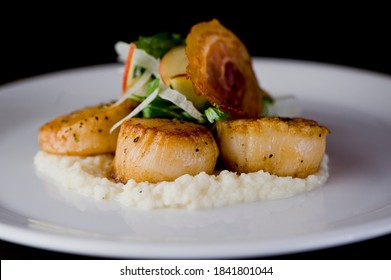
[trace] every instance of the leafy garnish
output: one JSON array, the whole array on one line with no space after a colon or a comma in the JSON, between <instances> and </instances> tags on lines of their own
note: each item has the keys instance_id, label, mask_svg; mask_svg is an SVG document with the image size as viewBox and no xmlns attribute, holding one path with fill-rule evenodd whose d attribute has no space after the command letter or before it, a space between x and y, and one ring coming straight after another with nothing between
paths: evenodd
<instances>
[{"instance_id":1,"label":"leafy garnish","mask_svg":"<svg viewBox=\"0 0 391 280\"><path fill-rule=\"evenodd\" d=\"M264 116L271 116L272 114L272 113L270 109L271 105L273 105L275 101L274 100L271 96L267 95L264 95L262 98L262 111Z\"/></svg>"},{"instance_id":2,"label":"leafy garnish","mask_svg":"<svg viewBox=\"0 0 391 280\"><path fill-rule=\"evenodd\" d=\"M158 33L152 36L145 37L140 35L138 39L135 43L137 48L145 50L148 53L156 58L160 58L169 50L173 47L177 45L181 45L185 44L185 39L180 34L163 32L165 33Z\"/></svg>"},{"instance_id":3,"label":"leafy garnish","mask_svg":"<svg viewBox=\"0 0 391 280\"><path fill-rule=\"evenodd\" d=\"M197 120L188 113L178 106L174 104L170 101L162 98L158 95L147 105L138 113L137 117L150 118L176 118L180 120L183 120L195 122L200 122L200 120ZM156 90L157 90L160 84L160 79L156 78L149 82L146 86L145 93L143 96L137 95L131 95L130 98L138 102L142 102L151 94Z\"/></svg>"},{"instance_id":4,"label":"leafy garnish","mask_svg":"<svg viewBox=\"0 0 391 280\"><path fill-rule=\"evenodd\" d=\"M226 120L231 118L231 116L229 114L224 112L220 110L218 105L214 105L213 107L210 107L204 111L205 115L205 116L210 123L214 123L216 121Z\"/></svg>"},{"instance_id":5,"label":"leafy garnish","mask_svg":"<svg viewBox=\"0 0 391 280\"><path fill-rule=\"evenodd\" d=\"M158 96L147 106L146 106L142 112L142 116L145 118L175 118L179 120L187 120L194 121L194 118L193 118L187 114L182 109L175 105L174 105L169 101L165 100Z\"/></svg>"},{"instance_id":6,"label":"leafy garnish","mask_svg":"<svg viewBox=\"0 0 391 280\"><path fill-rule=\"evenodd\" d=\"M153 80L148 83L146 88L145 93L148 96L149 95L153 92L158 88L160 83L160 79L158 78L154 78Z\"/></svg>"}]
</instances>

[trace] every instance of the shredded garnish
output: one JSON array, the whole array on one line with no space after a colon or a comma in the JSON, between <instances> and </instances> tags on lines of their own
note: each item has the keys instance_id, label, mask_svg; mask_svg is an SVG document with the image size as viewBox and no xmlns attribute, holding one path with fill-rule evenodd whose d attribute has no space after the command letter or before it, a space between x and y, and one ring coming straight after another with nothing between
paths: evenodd
<instances>
[{"instance_id":1,"label":"shredded garnish","mask_svg":"<svg viewBox=\"0 0 391 280\"><path fill-rule=\"evenodd\" d=\"M152 76L152 72L148 71L150 70L145 70L138 78L138 79L121 97L115 104L115 106L120 104L130 97L134 94L136 94L140 93L140 91L150 80Z\"/></svg>"},{"instance_id":2,"label":"shredded garnish","mask_svg":"<svg viewBox=\"0 0 391 280\"><path fill-rule=\"evenodd\" d=\"M118 57L117 56L118 61L123 63L126 61L129 49L129 44L125 42L121 41L118 41L115 45L114 47Z\"/></svg>"},{"instance_id":3,"label":"shredded garnish","mask_svg":"<svg viewBox=\"0 0 391 280\"><path fill-rule=\"evenodd\" d=\"M117 106L129 98L142 101L132 112L113 126L110 131L111 132L120 126L124 121L137 115L153 102L156 97L159 97L170 102L178 107L188 114L192 118L199 122L204 122L203 114L194 107L193 103L188 100L185 95L163 84L160 79L159 66L160 60L149 54L145 51L134 46L130 49L130 45L119 41L115 46L121 61L125 59L125 57L129 58L129 54L125 54L125 50L132 52L130 64L126 70L129 73L124 73L126 80L126 90L113 106ZM154 89L150 95L146 89L150 83L154 83Z\"/></svg>"},{"instance_id":4,"label":"shredded garnish","mask_svg":"<svg viewBox=\"0 0 391 280\"><path fill-rule=\"evenodd\" d=\"M142 102L129 114L118 122L110 129L110 133L112 132L118 127L126 120L131 118L135 116L139 113L150 103L158 96L159 90L158 88L152 93Z\"/></svg>"},{"instance_id":5,"label":"shredded garnish","mask_svg":"<svg viewBox=\"0 0 391 280\"><path fill-rule=\"evenodd\" d=\"M188 113L194 118L199 121L203 121L202 113L201 113L194 107L193 103L188 100L187 99L184 95L179 92L168 87L166 87L160 92L159 96L164 99L170 101Z\"/></svg>"},{"instance_id":6,"label":"shredded garnish","mask_svg":"<svg viewBox=\"0 0 391 280\"><path fill-rule=\"evenodd\" d=\"M156 77L160 77L159 68L159 59L157 59L153 56L141 49L135 48L132 62L132 66L134 67L138 66L148 70L152 72L152 74ZM134 68L130 70L133 70L133 71L130 72L133 73Z\"/></svg>"}]
</instances>

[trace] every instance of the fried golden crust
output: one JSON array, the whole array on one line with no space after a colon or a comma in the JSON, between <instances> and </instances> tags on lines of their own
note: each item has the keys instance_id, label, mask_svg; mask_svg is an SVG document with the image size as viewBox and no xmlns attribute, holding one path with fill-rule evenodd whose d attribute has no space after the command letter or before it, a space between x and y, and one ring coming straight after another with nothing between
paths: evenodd
<instances>
[{"instance_id":1,"label":"fried golden crust","mask_svg":"<svg viewBox=\"0 0 391 280\"><path fill-rule=\"evenodd\" d=\"M217 122L216 126L217 136L217 142L220 149L220 153L223 163L229 170L241 173L247 173L262 170L278 176L288 176L304 178L311 174L317 172L326 150L326 138L329 133L329 129L327 127L320 125L315 121L302 118L292 118L264 117L264 118L223 121Z\"/></svg>"},{"instance_id":2,"label":"fried golden crust","mask_svg":"<svg viewBox=\"0 0 391 280\"><path fill-rule=\"evenodd\" d=\"M153 119L133 118L126 121L121 125L116 152L113 162L113 178L118 181L125 182L133 178L136 182L147 181L153 183L164 181L172 181L184 174L196 175L201 172L205 172L211 174L214 170L219 152L216 143L210 130L203 126L195 123L179 121L175 119Z\"/></svg>"},{"instance_id":3,"label":"fried golden crust","mask_svg":"<svg viewBox=\"0 0 391 280\"><path fill-rule=\"evenodd\" d=\"M231 114L234 118L251 117L258 117L262 115L261 101L263 96L268 94L260 87L256 76L252 66L252 61L248 51L245 46L241 41L234 33L227 29L217 20L214 19L208 22L202 22L193 26L190 31L186 39L186 52L189 62L187 68L187 73L193 84L194 89L197 94L205 97L210 103L219 105L222 110Z\"/></svg>"},{"instance_id":4,"label":"fried golden crust","mask_svg":"<svg viewBox=\"0 0 391 280\"><path fill-rule=\"evenodd\" d=\"M48 122L40 127L38 135L38 141L41 150L49 153L63 155L72 155L85 156L106 153L114 153L118 135L118 129L110 134L110 130L113 125L127 115L138 103L128 100L115 107L113 102L89 107L72 112L72 113L60 116Z\"/></svg>"}]
</instances>

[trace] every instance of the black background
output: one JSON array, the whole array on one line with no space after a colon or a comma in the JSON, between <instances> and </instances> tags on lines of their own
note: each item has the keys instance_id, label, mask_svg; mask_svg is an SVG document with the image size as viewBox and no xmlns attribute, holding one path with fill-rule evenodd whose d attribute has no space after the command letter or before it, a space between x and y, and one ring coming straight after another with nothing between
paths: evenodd
<instances>
[{"instance_id":1,"label":"black background","mask_svg":"<svg viewBox=\"0 0 391 280\"><path fill-rule=\"evenodd\" d=\"M214 18L219 19L221 23L234 32L246 45L253 56L290 58L304 60L310 60L345 65L373 70L380 72L391 73L390 52L391 44L389 38L390 20L386 14L387 8L379 6L353 6L345 9L340 6L298 7L287 7L281 4L274 7L265 7L261 2L256 5L226 7L222 10L202 6L201 2L194 3L184 2L175 13L173 4L147 5L143 8L132 7L126 8L118 4L108 5L94 9L71 6L54 8L50 6L14 8L3 10L3 14L0 18L1 38L0 50L1 58L1 71L0 82L4 83L12 80L43 73L89 65L109 63L116 61L116 54L113 47L116 41L134 41L140 35L146 36L165 31L187 34L193 24Z\"/></svg>"},{"instance_id":2,"label":"black background","mask_svg":"<svg viewBox=\"0 0 391 280\"><path fill-rule=\"evenodd\" d=\"M135 41L139 35L146 36L165 31L187 34L193 24L215 18L232 31L243 41L252 56L285 58L323 62L365 69L391 75L390 36L390 21L387 14L388 8L373 3L363 5L357 4L344 8L340 5L322 4L302 6L287 6L277 1L273 7L262 2L250 5L241 1L232 3L213 3L218 7L211 9L211 3L191 2L137 3L126 7L121 4L113 2L84 7L79 4L61 3L40 5L36 3L32 5L18 4L13 7L3 7L0 22L1 33L0 54L0 84L55 71L115 62L117 57L113 47L116 41ZM380 252L391 245L391 234L367 241L308 252L270 257L288 259L369 259L390 258ZM1 259L12 259L93 258L89 256L72 255L31 248L0 241L0 251Z\"/></svg>"}]
</instances>

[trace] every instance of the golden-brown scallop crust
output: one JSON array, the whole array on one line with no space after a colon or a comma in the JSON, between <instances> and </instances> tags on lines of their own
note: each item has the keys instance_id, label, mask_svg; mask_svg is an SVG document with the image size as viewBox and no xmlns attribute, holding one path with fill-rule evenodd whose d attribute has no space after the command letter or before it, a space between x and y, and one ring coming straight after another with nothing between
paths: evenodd
<instances>
[{"instance_id":1,"label":"golden-brown scallop crust","mask_svg":"<svg viewBox=\"0 0 391 280\"><path fill-rule=\"evenodd\" d=\"M262 117L264 118L242 119L216 122L217 141L220 151L220 155L223 163L229 170L241 173L255 172L261 170L280 176L287 176L303 178L318 171L321 162L325 153L326 147L326 138L329 133L329 129L312 120L300 118Z\"/></svg>"},{"instance_id":2,"label":"golden-brown scallop crust","mask_svg":"<svg viewBox=\"0 0 391 280\"><path fill-rule=\"evenodd\" d=\"M112 126L131 112L131 110L137 106L137 102L128 100L116 106L111 102L106 103L94 106L87 107L58 117L46 123L39 128L38 139L39 145L41 150L49 153L61 155L69 155L86 156L107 153L114 153L118 135L118 130L109 133Z\"/></svg>"},{"instance_id":3,"label":"golden-brown scallop crust","mask_svg":"<svg viewBox=\"0 0 391 280\"><path fill-rule=\"evenodd\" d=\"M149 119L139 118L132 118L127 120L121 125L113 165L112 175L115 180L126 183L129 179L133 179L138 182L145 181L152 183L156 183L162 181L172 181L184 174L195 175L201 172L205 172L211 174L214 170L217 160L219 152L217 145L211 131L204 126L196 123L180 121L175 119L167 119L153 118Z\"/></svg>"}]
</instances>

